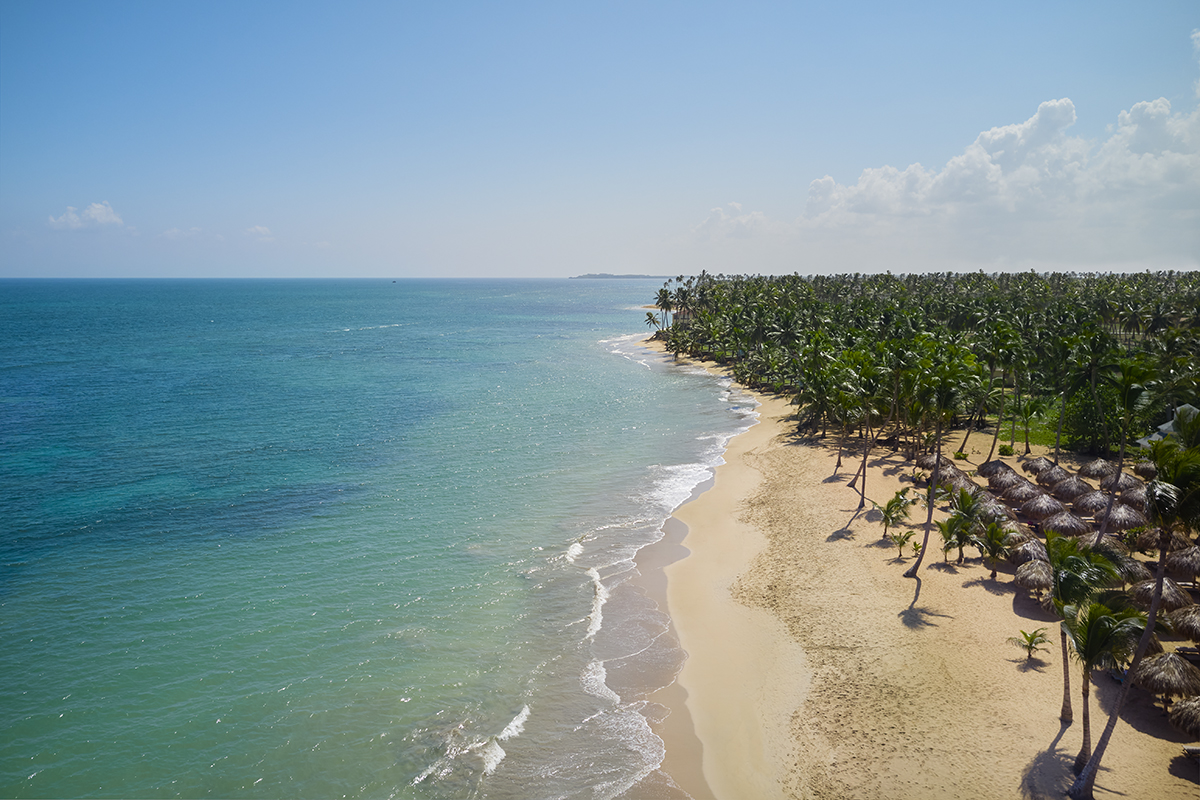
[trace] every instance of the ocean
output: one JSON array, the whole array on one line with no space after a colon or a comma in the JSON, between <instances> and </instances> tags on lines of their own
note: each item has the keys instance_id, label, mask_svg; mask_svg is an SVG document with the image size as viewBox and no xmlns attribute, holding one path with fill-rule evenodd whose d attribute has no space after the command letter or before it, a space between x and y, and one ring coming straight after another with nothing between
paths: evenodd
<instances>
[{"instance_id":1,"label":"ocean","mask_svg":"<svg viewBox=\"0 0 1200 800\"><path fill-rule=\"evenodd\" d=\"M754 404L729 382L645 349L645 309L661 284L656 280L0 281L0 797L679 798L659 769L664 749L648 722L666 713L646 697L672 680L684 658L663 614L638 586L634 555L662 536L663 521L711 475L730 437L754 423Z\"/></svg>"}]
</instances>

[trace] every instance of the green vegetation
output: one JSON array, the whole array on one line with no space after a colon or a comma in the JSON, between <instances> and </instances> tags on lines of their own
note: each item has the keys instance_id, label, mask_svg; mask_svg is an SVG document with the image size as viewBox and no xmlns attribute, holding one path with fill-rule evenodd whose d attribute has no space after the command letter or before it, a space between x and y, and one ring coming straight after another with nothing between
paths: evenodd
<instances>
[{"instance_id":1,"label":"green vegetation","mask_svg":"<svg viewBox=\"0 0 1200 800\"><path fill-rule=\"evenodd\" d=\"M1037 652L1050 650L1044 645L1048 644L1049 640L1045 635L1046 628L1042 627L1030 632L1024 630L1020 630L1020 637L1009 637L1006 641L1024 650L1027 656L1027 660L1031 660Z\"/></svg>"}]
</instances>

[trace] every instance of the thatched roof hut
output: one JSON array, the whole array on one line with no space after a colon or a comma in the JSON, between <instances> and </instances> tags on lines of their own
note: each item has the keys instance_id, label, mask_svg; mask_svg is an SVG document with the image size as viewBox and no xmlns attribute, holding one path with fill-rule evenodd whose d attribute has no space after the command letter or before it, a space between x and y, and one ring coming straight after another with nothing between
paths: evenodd
<instances>
[{"instance_id":1,"label":"thatched roof hut","mask_svg":"<svg viewBox=\"0 0 1200 800\"><path fill-rule=\"evenodd\" d=\"M1022 479L1022 482L1016 484L1002 493L1003 499L1018 506L1036 497L1046 494L1045 490L1026 480Z\"/></svg>"},{"instance_id":2,"label":"thatched roof hut","mask_svg":"<svg viewBox=\"0 0 1200 800\"><path fill-rule=\"evenodd\" d=\"M1026 473L1037 474L1056 465L1051 460L1044 456L1039 456L1026 461L1022 464L1022 468Z\"/></svg>"},{"instance_id":3,"label":"thatched roof hut","mask_svg":"<svg viewBox=\"0 0 1200 800\"><path fill-rule=\"evenodd\" d=\"M1200 739L1200 697L1190 697L1174 704L1169 714L1169 721L1174 727L1196 739Z\"/></svg>"},{"instance_id":4,"label":"thatched roof hut","mask_svg":"<svg viewBox=\"0 0 1200 800\"><path fill-rule=\"evenodd\" d=\"M1167 613L1165 617L1172 630L1178 635L1200 643L1200 605L1192 604Z\"/></svg>"},{"instance_id":5,"label":"thatched roof hut","mask_svg":"<svg viewBox=\"0 0 1200 800\"><path fill-rule=\"evenodd\" d=\"M1041 528L1043 532L1053 530L1061 534L1069 536L1081 536L1092 532L1092 525L1079 517L1064 510L1045 518L1041 522Z\"/></svg>"},{"instance_id":6,"label":"thatched roof hut","mask_svg":"<svg viewBox=\"0 0 1200 800\"><path fill-rule=\"evenodd\" d=\"M1050 496L1043 494L1028 501L1020 506L1020 513L1031 520L1041 520L1065 510L1065 506L1061 502Z\"/></svg>"},{"instance_id":7,"label":"thatched roof hut","mask_svg":"<svg viewBox=\"0 0 1200 800\"><path fill-rule=\"evenodd\" d=\"M1048 469L1045 469L1037 473L1035 480L1039 485L1049 487L1071 477L1071 473L1060 466L1055 466Z\"/></svg>"},{"instance_id":8,"label":"thatched roof hut","mask_svg":"<svg viewBox=\"0 0 1200 800\"><path fill-rule=\"evenodd\" d=\"M1133 470L1136 475L1146 481L1153 480L1157 475L1157 469L1155 464L1150 461L1141 461L1134 465Z\"/></svg>"},{"instance_id":9,"label":"thatched roof hut","mask_svg":"<svg viewBox=\"0 0 1200 800\"><path fill-rule=\"evenodd\" d=\"M1190 576L1194 583L1196 575L1200 575L1200 546L1192 546L1171 552L1167 557L1166 563L1168 568L1175 572Z\"/></svg>"},{"instance_id":10,"label":"thatched roof hut","mask_svg":"<svg viewBox=\"0 0 1200 800\"><path fill-rule=\"evenodd\" d=\"M1144 513L1146 509L1146 502L1147 490L1145 485L1131 487L1121 492L1120 497L1121 502L1138 510Z\"/></svg>"},{"instance_id":11,"label":"thatched roof hut","mask_svg":"<svg viewBox=\"0 0 1200 800\"><path fill-rule=\"evenodd\" d=\"M992 460L983 463L978 466L976 470L977 474L986 478L990 478L994 475L1000 472L1016 472L1010 465L1000 460Z\"/></svg>"},{"instance_id":12,"label":"thatched roof hut","mask_svg":"<svg viewBox=\"0 0 1200 800\"><path fill-rule=\"evenodd\" d=\"M988 479L988 485L991 490L1001 492L1016 485L1028 481L1013 470L995 472Z\"/></svg>"},{"instance_id":13,"label":"thatched roof hut","mask_svg":"<svg viewBox=\"0 0 1200 800\"><path fill-rule=\"evenodd\" d=\"M1169 698L1175 696L1186 696L1200 694L1200 669L1193 665L1177 653L1171 652L1145 657L1138 667L1137 671L1130 676L1134 684L1164 698L1164 709L1169 703Z\"/></svg>"},{"instance_id":14,"label":"thatched roof hut","mask_svg":"<svg viewBox=\"0 0 1200 800\"><path fill-rule=\"evenodd\" d=\"M1079 468L1079 475L1087 478L1100 479L1118 472L1118 464L1102 459L1096 459Z\"/></svg>"},{"instance_id":15,"label":"thatched roof hut","mask_svg":"<svg viewBox=\"0 0 1200 800\"><path fill-rule=\"evenodd\" d=\"M1136 486L1144 486L1144 482L1130 474L1122 472L1110 475L1101 480L1100 488L1106 491L1117 493L1125 491Z\"/></svg>"},{"instance_id":16,"label":"thatched roof hut","mask_svg":"<svg viewBox=\"0 0 1200 800\"><path fill-rule=\"evenodd\" d=\"M1009 559L1016 564L1023 564L1031 560L1035 560L1048 561L1048 552L1044 542L1039 539L1032 538L1023 542L1010 550Z\"/></svg>"},{"instance_id":17,"label":"thatched roof hut","mask_svg":"<svg viewBox=\"0 0 1200 800\"><path fill-rule=\"evenodd\" d=\"M1136 543L1137 549L1148 552L1159 549L1161 532L1159 528L1147 528L1137 536ZM1192 541L1177 531L1171 530L1168 534L1166 550L1169 553L1185 549L1193 545Z\"/></svg>"},{"instance_id":18,"label":"thatched roof hut","mask_svg":"<svg viewBox=\"0 0 1200 800\"><path fill-rule=\"evenodd\" d=\"M1071 501L1094 490L1088 482L1077 476L1071 476L1055 484L1051 488L1051 494L1055 497L1065 502Z\"/></svg>"},{"instance_id":19,"label":"thatched roof hut","mask_svg":"<svg viewBox=\"0 0 1200 800\"><path fill-rule=\"evenodd\" d=\"M1164 578L1161 607L1166 613L1194 604L1188 592L1184 590L1171 578ZM1148 609L1151 603L1156 581L1152 579L1135 584L1132 588L1130 594L1135 604L1144 609Z\"/></svg>"},{"instance_id":20,"label":"thatched roof hut","mask_svg":"<svg viewBox=\"0 0 1200 800\"><path fill-rule=\"evenodd\" d=\"M1148 522L1146 518L1142 513L1131 507L1120 503L1115 503L1112 508L1102 521L1106 530L1119 531L1145 526Z\"/></svg>"},{"instance_id":21,"label":"thatched roof hut","mask_svg":"<svg viewBox=\"0 0 1200 800\"><path fill-rule=\"evenodd\" d=\"M1098 514L1103 514L1109 503L1110 495L1100 490L1094 490L1082 496L1075 498L1072 504L1074 512L1079 516L1092 517Z\"/></svg>"},{"instance_id":22,"label":"thatched roof hut","mask_svg":"<svg viewBox=\"0 0 1200 800\"><path fill-rule=\"evenodd\" d=\"M937 462L938 456L932 453L926 453L918 456L915 460L916 466L920 469L932 472ZM941 470L945 470L948 468L957 468L952 460L945 456L941 456Z\"/></svg>"},{"instance_id":23,"label":"thatched roof hut","mask_svg":"<svg viewBox=\"0 0 1200 800\"><path fill-rule=\"evenodd\" d=\"M1053 584L1053 571L1048 562L1036 559L1032 559L1020 565L1015 572L1014 581L1017 585L1033 590L1039 600L1043 592L1051 588Z\"/></svg>"}]
</instances>

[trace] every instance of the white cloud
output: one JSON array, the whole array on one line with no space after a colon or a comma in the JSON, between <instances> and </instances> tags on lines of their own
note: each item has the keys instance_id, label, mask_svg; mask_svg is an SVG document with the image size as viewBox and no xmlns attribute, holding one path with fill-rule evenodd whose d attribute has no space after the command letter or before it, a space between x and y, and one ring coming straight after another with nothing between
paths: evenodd
<instances>
[{"instance_id":1,"label":"white cloud","mask_svg":"<svg viewBox=\"0 0 1200 800\"><path fill-rule=\"evenodd\" d=\"M793 257L846 258L883 265L936 268L1014 264L1064 265L1122 263L1200 263L1200 110L1174 113L1167 98L1139 103L1120 114L1106 141L1092 142L1068 133L1076 121L1076 108L1069 98L1044 101L1033 116L1023 122L986 130L940 170L915 163L903 169L887 166L865 169L854 184L842 185L829 175L810 182L805 210L780 240ZM733 214L717 208L694 230L722 240L780 232L779 224L735 205Z\"/></svg>"},{"instance_id":2,"label":"white cloud","mask_svg":"<svg viewBox=\"0 0 1200 800\"><path fill-rule=\"evenodd\" d=\"M107 200L101 203L91 203L80 215L75 207L68 206L65 213L56 218L50 215L48 222L50 227L58 229L74 229L107 225L123 226L123 220L112 207Z\"/></svg>"},{"instance_id":3,"label":"white cloud","mask_svg":"<svg viewBox=\"0 0 1200 800\"><path fill-rule=\"evenodd\" d=\"M270 231L267 227L259 225L248 228L245 232L245 235L257 237L259 241L266 242L270 242L274 241L274 237L272 236Z\"/></svg>"}]
</instances>

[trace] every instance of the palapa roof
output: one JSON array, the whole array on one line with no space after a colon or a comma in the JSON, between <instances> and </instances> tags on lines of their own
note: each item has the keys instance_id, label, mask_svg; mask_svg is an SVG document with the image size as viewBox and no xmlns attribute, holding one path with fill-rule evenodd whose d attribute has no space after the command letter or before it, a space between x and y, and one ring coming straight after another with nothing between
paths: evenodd
<instances>
[{"instance_id":1,"label":"palapa roof","mask_svg":"<svg viewBox=\"0 0 1200 800\"><path fill-rule=\"evenodd\" d=\"M984 462L977 467L976 471L981 477L989 478L1000 472L1016 472L1010 465L1000 460L993 460Z\"/></svg>"},{"instance_id":2,"label":"palapa roof","mask_svg":"<svg viewBox=\"0 0 1200 800\"><path fill-rule=\"evenodd\" d=\"M1200 697L1192 697L1180 701L1174 704L1169 715L1169 721L1173 726L1196 739L1200 739Z\"/></svg>"},{"instance_id":3,"label":"palapa roof","mask_svg":"<svg viewBox=\"0 0 1200 800\"><path fill-rule=\"evenodd\" d=\"M1122 472L1122 473L1110 475L1101 480L1100 486L1102 490L1113 492L1122 492L1136 486L1144 486L1144 482L1130 474Z\"/></svg>"},{"instance_id":4,"label":"palapa roof","mask_svg":"<svg viewBox=\"0 0 1200 800\"><path fill-rule=\"evenodd\" d=\"M1111 495L1099 490L1094 490L1082 496L1075 498L1072 504L1074 511L1077 515L1091 517L1104 512L1108 505Z\"/></svg>"},{"instance_id":5,"label":"palapa roof","mask_svg":"<svg viewBox=\"0 0 1200 800\"><path fill-rule=\"evenodd\" d=\"M932 471L937 463L937 456L932 453L927 453L919 456L914 460L917 467L923 470ZM941 456L941 470L945 470L948 468L956 468L952 460L945 456Z\"/></svg>"},{"instance_id":6,"label":"palapa roof","mask_svg":"<svg viewBox=\"0 0 1200 800\"><path fill-rule=\"evenodd\" d=\"M1026 480L1022 479L1021 482L1005 490L1002 494L1003 499L1009 502L1019 505L1035 497L1046 494L1045 490Z\"/></svg>"},{"instance_id":7,"label":"palapa roof","mask_svg":"<svg viewBox=\"0 0 1200 800\"><path fill-rule=\"evenodd\" d=\"M1182 656L1173 651L1145 657L1132 677L1133 683L1155 694L1167 696L1184 696L1200 694L1200 669L1193 665Z\"/></svg>"},{"instance_id":8,"label":"palapa roof","mask_svg":"<svg viewBox=\"0 0 1200 800\"><path fill-rule=\"evenodd\" d=\"M1065 510L1065 506L1061 502L1050 496L1044 494L1031 499L1020 506L1020 513L1030 519L1041 520Z\"/></svg>"},{"instance_id":9,"label":"palapa roof","mask_svg":"<svg viewBox=\"0 0 1200 800\"><path fill-rule=\"evenodd\" d=\"M1165 617L1171 628L1177 635L1188 638L1194 642L1200 643L1200 605L1192 604L1167 613Z\"/></svg>"},{"instance_id":10,"label":"palapa roof","mask_svg":"<svg viewBox=\"0 0 1200 800\"><path fill-rule=\"evenodd\" d=\"M1020 483L1027 483L1027 480L1014 471L1009 470L995 473L988 478L988 484L990 489L994 491L1003 491L1011 487Z\"/></svg>"},{"instance_id":11,"label":"palapa roof","mask_svg":"<svg viewBox=\"0 0 1200 800\"><path fill-rule=\"evenodd\" d=\"M1039 539L1031 538L1012 548L1009 557L1012 562L1018 564L1023 564L1027 561L1034 560L1048 561L1048 552L1044 542Z\"/></svg>"},{"instance_id":12,"label":"palapa roof","mask_svg":"<svg viewBox=\"0 0 1200 800\"><path fill-rule=\"evenodd\" d=\"M1138 510L1144 512L1146 508L1146 503L1147 491L1146 486L1142 485L1132 487L1121 492L1120 497L1121 502Z\"/></svg>"},{"instance_id":13,"label":"palapa roof","mask_svg":"<svg viewBox=\"0 0 1200 800\"><path fill-rule=\"evenodd\" d=\"M1091 533L1093 529L1091 524L1077 516L1065 510L1045 518L1041 522L1041 528L1043 532L1053 530L1061 534L1069 536L1078 536Z\"/></svg>"},{"instance_id":14,"label":"palapa roof","mask_svg":"<svg viewBox=\"0 0 1200 800\"><path fill-rule=\"evenodd\" d=\"M1039 485L1046 486L1052 486L1070 477L1070 473L1060 466L1054 466L1037 473L1036 481Z\"/></svg>"},{"instance_id":15,"label":"palapa roof","mask_svg":"<svg viewBox=\"0 0 1200 800\"><path fill-rule=\"evenodd\" d=\"M1164 578L1161 607L1163 611L1170 612L1193 604L1193 600L1188 592L1184 590L1171 578ZM1141 581L1134 585L1130 593L1135 604L1144 609L1148 609L1150 605L1155 586L1155 580Z\"/></svg>"},{"instance_id":16,"label":"palapa roof","mask_svg":"<svg viewBox=\"0 0 1200 800\"><path fill-rule=\"evenodd\" d=\"M1175 572L1181 573L1192 576L1193 580L1200 574L1200 546L1193 545L1170 553L1167 557L1166 562L1168 568Z\"/></svg>"},{"instance_id":17,"label":"palapa roof","mask_svg":"<svg viewBox=\"0 0 1200 800\"><path fill-rule=\"evenodd\" d=\"M1055 497L1064 501L1071 501L1094 490L1088 482L1077 476L1071 476L1051 486L1051 494Z\"/></svg>"},{"instance_id":18,"label":"palapa roof","mask_svg":"<svg viewBox=\"0 0 1200 800\"><path fill-rule=\"evenodd\" d=\"M1048 562L1034 559L1025 562L1018 567L1015 573L1014 582L1021 586L1035 591L1039 593L1048 589L1053 585L1053 571Z\"/></svg>"},{"instance_id":19,"label":"palapa roof","mask_svg":"<svg viewBox=\"0 0 1200 800\"><path fill-rule=\"evenodd\" d=\"M1101 459L1096 459L1079 468L1079 475L1089 478L1098 479L1116 473L1118 469L1118 465L1112 462Z\"/></svg>"},{"instance_id":20,"label":"palapa roof","mask_svg":"<svg viewBox=\"0 0 1200 800\"><path fill-rule=\"evenodd\" d=\"M1137 536L1136 543L1138 549L1144 551L1158 550L1160 542L1160 528L1147 528ZM1172 530L1168 534L1168 540L1166 549L1168 553L1188 548L1193 544L1191 540L1176 531Z\"/></svg>"},{"instance_id":21,"label":"palapa roof","mask_svg":"<svg viewBox=\"0 0 1200 800\"><path fill-rule=\"evenodd\" d=\"M1142 461L1135 464L1133 468L1134 473L1139 477L1145 480L1153 480L1157 475L1157 469L1155 464L1150 461Z\"/></svg>"},{"instance_id":22,"label":"palapa roof","mask_svg":"<svg viewBox=\"0 0 1200 800\"><path fill-rule=\"evenodd\" d=\"M1023 463L1022 468L1025 472L1030 473L1037 474L1044 470L1051 468L1055 465L1050 459L1044 456L1038 456Z\"/></svg>"},{"instance_id":23,"label":"palapa roof","mask_svg":"<svg viewBox=\"0 0 1200 800\"><path fill-rule=\"evenodd\" d=\"M1125 530L1145 526L1148 522L1143 514L1130 506L1116 502L1104 520L1105 529L1115 531Z\"/></svg>"}]
</instances>

